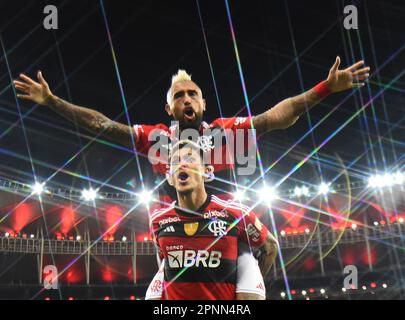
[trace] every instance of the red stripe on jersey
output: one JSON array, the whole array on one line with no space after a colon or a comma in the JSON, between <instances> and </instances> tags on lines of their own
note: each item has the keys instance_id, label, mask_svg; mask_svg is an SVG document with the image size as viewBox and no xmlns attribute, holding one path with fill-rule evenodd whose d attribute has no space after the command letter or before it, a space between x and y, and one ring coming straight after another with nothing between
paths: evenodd
<instances>
[{"instance_id":1,"label":"red stripe on jersey","mask_svg":"<svg viewBox=\"0 0 405 320\"><path fill-rule=\"evenodd\" d=\"M153 220L152 229L159 247L165 259L165 280L173 279L166 291L169 299L234 299L235 295L236 271L238 248L238 239L256 247L262 245L268 232L266 227L260 223L253 212L247 212L247 208L234 202L223 201L213 196L207 199L203 207L198 210L195 215L172 208L167 211L157 211ZM233 222L237 222L231 230L225 236L224 232Z\"/></svg>"},{"instance_id":2,"label":"red stripe on jersey","mask_svg":"<svg viewBox=\"0 0 405 320\"><path fill-rule=\"evenodd\" d=\"M136 135L135 143L138 152L148 155L148 152L151 147L156 141L151 141L152 135L160 132L171 139L175 129L169 128L164 124L148 125L140 124L142 125L134 125L133 128ZM235 133L238 130L245 130L245 147L248 147L248 140L246 136L249 129L252 129L252 117L233 117L231 118L221 118L214 120L209 126L205 123L200 129L200 134L203 134L205 128L211 130L215 128L228 129ZM221 147L222 159L222 163L217 164L212 162L212 164L217 172L228 169L234 168L234 163L226 163L227 155L227 149L224 144ZM160 162L153 165L153 170L155 173L164 174L167 172L167 163L162 163Z\"/></svg>"}]
</instances>

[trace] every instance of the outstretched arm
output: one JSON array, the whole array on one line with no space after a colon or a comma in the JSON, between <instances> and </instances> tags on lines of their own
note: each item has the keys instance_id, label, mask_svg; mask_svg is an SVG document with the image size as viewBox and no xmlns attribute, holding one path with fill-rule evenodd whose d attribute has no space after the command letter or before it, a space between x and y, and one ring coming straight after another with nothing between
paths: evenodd
<instances>
[{"instance_id":1,"label":"outstretched arm","mask_svg":"<svg viewBox=\"0 0 405 320\"><path fill-rule=\"evenodd\" d=\"M364 82L369 76L370 67L360 68L364 63L364 61L360 61L343 70L339 70L341 59L337 56L335 63L330 70L327 80L323 81L313 88L299 95L285 99L267 111L253 118L253 124L256 129L258 134L262 134L269 131L277 129L284 129L293 125L299 118L303 114L308 111L317 104L324 99L330 94L350 89L364 86Z\"/></svg>"},{"instance_id":2,"label":"outstretched arm","mask_svg":"<svg viewBox=\"0 0 405 320\"><path fill-rule=\"evenodd\" d=\"M270 232L269 231L267 235L266 242L259 249L260 254L258 258L259 266L261 272L264 279L267 276L277 256L278 252L278 242Z\"/></svg>"},{"instance_id":3,"label":"outstretched arm","mask_svg":"<svg viewBox=\"0 0 405 320\"><path fill-rule=\"evenodd\" d=\"M14 82L16 89L23 93L17 95L18 98L34 102L40 105L46 106L53 110L70 121L77 122L79 126L95 134L102 134L105 138L128 147L133 147L131 135L135 138L135 132L132 127L114 121L99 112L95 110L74 105L52 94L48 84L43 77L40 71L37 73L38 82L23 74L20 75L20 81L16 80Z\"/></svg>"}]
</instances>

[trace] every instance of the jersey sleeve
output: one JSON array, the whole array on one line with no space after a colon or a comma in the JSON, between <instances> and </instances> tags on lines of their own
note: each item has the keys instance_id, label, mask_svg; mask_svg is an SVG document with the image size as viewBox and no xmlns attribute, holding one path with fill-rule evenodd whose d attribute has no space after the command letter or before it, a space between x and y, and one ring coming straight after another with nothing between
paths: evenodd
<instances>
[{"instance_id":1,"label":"jersey sleeve","mask_svg":"<svg viewBox=\"0 0 405 320\"><path fill-rule=\"evenodd\" d=\"M232 117L230 118L219 118L213 121L210 126L211 128L216 127L220 127L226 129L231 129L235 131L236 129L240 129L247 130L252 128L252 117Z\"/></svg>"},{"instance_id":2,"label":"jersey sleeve","mask_svg":"<svg viewBox=\"0 0 405 320\"><path fill-rule=\"evenodd\" d=\"M138 152L147 155L149 150L152 145L153 141L152 137L154 132L155 134L155 130L160 130L166 132L168 130L167 126L163 124L151 125L139 124L135 124L137 125L133 125L133 127L135 134L135 144Z\"/></svg>"},{"instance_id":3,"label":"jersey sleeve","mask_svg":"<svg viewBox=\"0 0 405 320\"><path fill-rule=\"evenodd\" d=\"M238 233L239 239L247 243L252 247L256 248L262 246L266 242L267 236L269 232L266 226L261 223L261 222L254 212L250 210L244 210L241 215L242 215L238 223Z\"/></svg>"},{"instance_id":4,"label":"jersey sleeve","mask_svg":"<svg viewBox=\"0 0 405 320\"><path fill-rule=\"evenodd\" d=\"M219 118L215 120L210 124L210 128L214 129L219 127L226 130L231 130L233 133L235 145L239 145L240 139L242 139L243 145L243 149L237 148L235 150L237 154L244 153L246 154L247 150L255 146L256 139L254 133L252 125L253 117L233 117L231 118Z\"/></svg>"}]
</instances>

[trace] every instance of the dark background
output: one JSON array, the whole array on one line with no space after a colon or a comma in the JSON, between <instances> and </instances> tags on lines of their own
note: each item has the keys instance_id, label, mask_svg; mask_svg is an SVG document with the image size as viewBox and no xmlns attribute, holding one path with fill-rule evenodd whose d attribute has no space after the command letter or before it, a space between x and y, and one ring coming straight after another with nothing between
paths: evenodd
<instances>
[{"instance_id":1,"label":"dark background","mask_svg":"<svg viewBox=\"0 0 405 320\"><path fill-rule=\"evenodd\" d=\"M396 1L358 1L359 29L348 31L343 28L343 1L310 2L304 1L230 1L229 4L252 114L259 114L283 99L308 89L325 78L337 55L341 55L343 67L363 58L372 69L369 85L349 98L270 172L269 179L289 171L300 158L321 143L404 69L404 6ZM202 88L208 106L205 118L210 121L220 116L220 109L224 116L247 115L225 4L223 1L200 1L200 9L219 97L220 106L217 101L199 17L196 1L135 1L105 1L106 12L131 123L169 123L169 119L164 111L165 99L171 76L179 68L185 68ZM46 2L36 1L1 1L0 13L1 33L13 79L22 71L34 77L37 70L41 70L55 93L77 104L97 109L112 118L125 122L124 107L101 9L98 1L67 1L53 2L59 9L59 31L48 31L43 28L43 8ZM394 166L403 153L403 120L404 102L402 77L328 142L320 151L323 158L341 157L345 164L363 155L355 164L366 174L371 170ZM24 120L27 139L25 139L20 121L11 130L7 129L19 118L3 51L0 66L1 103L0 116L1 139L0 147L28 158L27 143L33 158L48 165L59 167L89 140L85 137L79 140L75 127L48 109L40 107L31 112L33 104L20 102L22 114L30 113ZM352 92L345 92L331 97L289 129L267 134L262 143L264 162L268 164L275 160L305 133ZM131 158L131 153L94 143L65 168L86 175L84 165L86 159L90 176L103 180L117 172L117 168ZM29 162L2 153L1 158L5 175L17 166L21 169L20 179L32 181L32 169ZM123 173L118 173L112 181L119 185L125 184L129 177L139 178L136 165L132 160ZM304 179L312 172L315 156L291 178ZM35 163L36 176L49 177L55 170ZM60 173L52 181L70 185L72 178ZM330 172L325 164L323 175L336 175L336 167Z\"/></svg>"},{"instance_id":2,"label":"dark background","mask_svg":"<svg viewBox=\"0 0 405 320\"><path fill-rule=\"evenodd\" d=\"M92 139L92 135L77 128L47 108L16 100L10 82L23 72L33 77L41 69L54 93L76 104L96 109L109 117L125 123L125 104L127 105L131 123L170 123L164 107L171 76L180 68L186 69L201 88L207 103L205 120L209 122L220 116L248 115L224 1L192 1L104 1L107 22L112 38L115 60L109 42L104 18L99 1L8 1L0 0L0 33L2 44L0 55L0 177L30 183L36 178L45 180L63 165L63 169L48 182L53 186L79 189L89 185L89 177L94 188L108 179L111 187L103 187L104 191L120 192L118 188L137 190L140 186L140 171L130 150L100 140L81 150ZM245 0L228 2L252 114L260 114L283 99L307 90L326 77L337 55L341 56L343 68L362 58L371 69L371 78L361 91L348 91L331 96L290 128L266 134L259 144L264 167L271 165L289 148L295 147L265 175L268 183L275 183L289 172L316 147L329 138L320 151L295 171L279 188L286 191L298 184L316 185L321 180L345 183L366 180L370 174L387 170L403 170L405 161L404 75L392 82L404 70L405 6L401 1L286 1ZM59 12L59 30L45 30L42 24L44 18L43 9L46 4L57 5ZM343 7L348 4L356 4L359 16L359 30L343 29ZM2 214L6 213L20 197L0 191ZM25 271L15 268L12 275L2 272L3 282L19 283ZM141 169L148 186L158 182L143 158ZM330 263L331 269L340 271L342 257L338 251ZM335 131L376 95L372 103L337 132ZM293 146L310 128L323 119L322 124L298 144ZM301 275L305 257L292 270L292 276ZM386 261L385 268L399 262L392 255ZM307 270L310 275L319 271L317 265ZM143 215L141 225L147 230L146 219ZM122 85L125 103L120 92L119 79ZM8 255L2 265L9 265L7 258L16 261ZM386 254L385 246L375 250ZM209 56L202 32L206 34ZM153 274L144 274L146 283ZM36 281L33 273L27 282ZM115 69L115 61L119 70L119 78ZM240 183L249 183L250 176ZM57 218L51 225L57 226Z\"/></svg>"}]
</instances>

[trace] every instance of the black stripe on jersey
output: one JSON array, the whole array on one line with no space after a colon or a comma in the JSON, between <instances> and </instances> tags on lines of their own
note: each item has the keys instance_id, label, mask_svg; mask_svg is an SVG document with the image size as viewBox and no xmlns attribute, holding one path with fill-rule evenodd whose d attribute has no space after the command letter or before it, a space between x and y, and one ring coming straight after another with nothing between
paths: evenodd
<instances>
[{"instance_id":1,"label":"black stripe on jersey","mask_svg":"<svg viewBox=\"0 0 405 320\"><path fill-rule=\"evenodd\" d=\"M189 282L196 283L209 283L213 282L218 283L225 283L236 284L236 260L222 259L219 266L215 268L204 267L202 266L198 267L178 268L171 268L165 263L164 273L164 277L165 281L177 283L185 283Z\"/></svg>"},{"instance_id":2,"label":"black stripe on jersey","mask_svg":"<svg viewBox=\"0 0 405 320\"><path fill-rule=\"evenodd\" d=\"M187 222L188 221L183 221L169 224L165 224L164 226L159 228L156 233L158 237L186 237L188 238L202 236L210 236L215 238L221 236L222 232L216 235L210 230L209 226L212 221L226 221L222 218L220 219L214 219L210 220L210 219L191 221ZM186 235L184 224L190 224L195 223L198 222L198 227L196 231L193 235ZM237 237L237 230L236 226L233 226L232 229L228 230L231 224L231 223L227 221L226 228L227 233L226 236L232 236Z\"/></svg>"}]
</instances>

